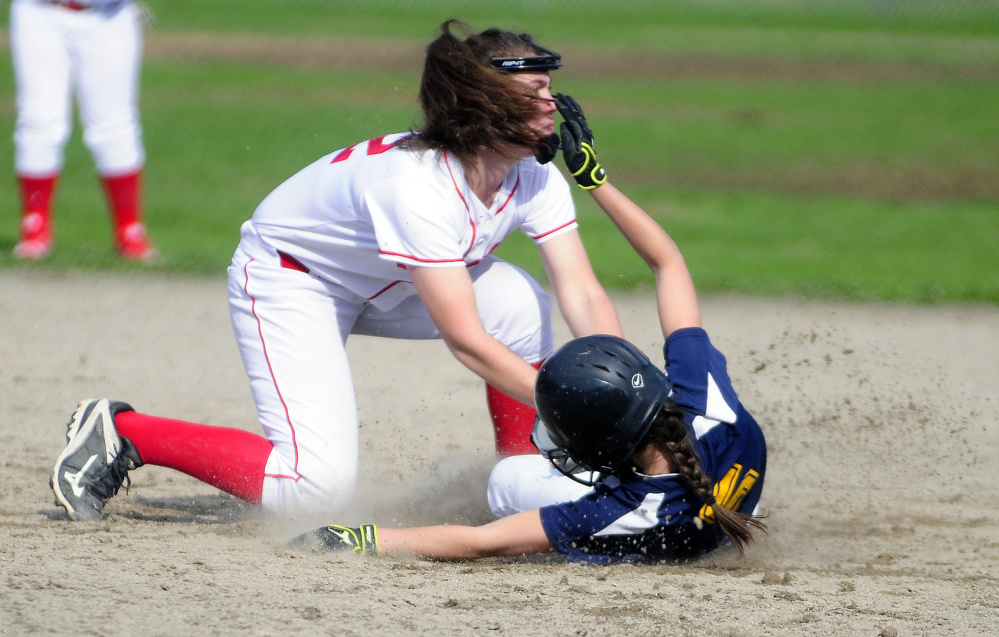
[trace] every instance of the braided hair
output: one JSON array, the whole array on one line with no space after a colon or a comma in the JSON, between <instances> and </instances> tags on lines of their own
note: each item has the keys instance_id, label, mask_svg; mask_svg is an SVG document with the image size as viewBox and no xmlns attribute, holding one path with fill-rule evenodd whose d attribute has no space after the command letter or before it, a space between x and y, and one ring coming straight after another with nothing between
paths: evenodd
<instances>
[{"instance_id":1,"label":"braided hair","mask_svg":"<svg viewBox=\"0 0 999 637\"><path fill-rule=\"evenodd\" d=\"M451 30L469 31L469 26L452 18L441 25L441 35L428 45L419 94L419 100L424 118L424 125L403 143L416 150L431 149L450 152L462 159L470 158L483 148L489 148L504 156L515 157L522 155L525 148L534 149L544 136L528 124L538 113L535 97L527 94L523 85L506 73L489 66L490 58L540 54L529 41L512 32L494 28L460 39Z\"/></svg>"},{"instance_id":2,"label":"braided hair","mask_svg":"<svg viewBox=\"0 0 999 637\"><path fill-rule=\"evenodd\" d=\"M766 532L766 526L754 516L727 508L715 499L712 479L702 470L687 430L684 414L672 400L667 400L655 418L639 449L645 449L651 446L661 452L676 468L681 477L705 503L700 512L700 517L717 525L719 537L724 534L742 555L745 545L753 541L752 528Z\"/></svg>"}]
</instances>

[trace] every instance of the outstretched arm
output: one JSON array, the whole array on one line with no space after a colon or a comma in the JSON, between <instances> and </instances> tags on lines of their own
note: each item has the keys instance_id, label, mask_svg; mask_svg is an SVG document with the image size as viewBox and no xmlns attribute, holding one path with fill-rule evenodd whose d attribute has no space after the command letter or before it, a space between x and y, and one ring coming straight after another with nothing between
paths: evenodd
<instances>
[{"instance_id":1,"label":"outstretched arm","mask_svg":"<svg viewBox=\"0 0 999 637\"><path fill-rule=\"evenodd\" d=\"M571 97L559 94L555 98L559 111L566 121L561 125L563 157L580 186L586 189L652 271L656 282L657 307L664 336L684 327L701 327L701 320L695 288L683 257L675 243L665 230L640 207L607 181L606 174L596 159L591 132L580 107Z\"/></svg>"},{"instance_id":2,"label":"outstretched arm","mask_svg":"<svg viewBox=\"0 0 999 637\"><path fill-rule=\"evenodd\" d=\"M444 525L403 529L378 529L379 554L409 553L435 559L458 560L505 556L519 556L547 552L554 550L542 527L538 509L508 516L478 527L451 525Z\"/></svg>"},{"instance_id":3,"label":"outstretched arm","mask_svg":"<svg viewBox=\"0 0 999 637\"><path fill-rule=\"evenodd\" d=\"M672 238L656 221L608 181L601 186L591 191L591 195L621 232L636 252L649 266L655 278L658 313L664 336L684 327L701 327L701 320L695 287L682 255Z\"/></svg>"},{"instance_id":4,"label":"outstretched arm","mask_svg":"<svg viewBox=\"0 0 999 637\"><path fill-rule=\"evenodd\" d=\"M519 556L554 551L553 547L545 534L538 509L511 515L478 527L454 525L443 525L400 529L378 528L372 524L365 524L355 528L335 524L313 530L291 540L290 545L295 548L307 548L361 554L408 554L443 560L464 560L504 556Z\"/></svg>"}]
</instances>

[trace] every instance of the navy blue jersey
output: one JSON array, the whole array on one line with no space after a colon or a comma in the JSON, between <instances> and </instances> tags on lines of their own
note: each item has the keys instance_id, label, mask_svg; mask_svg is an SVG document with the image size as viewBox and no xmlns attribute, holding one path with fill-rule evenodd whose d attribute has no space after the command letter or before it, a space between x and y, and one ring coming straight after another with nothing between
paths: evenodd
<instances>
[{"instance_id":1,"label":"navy blue jersey","mask_svg":"<svg viewBox=\"0 0 999 637\"><path fill-rule=\"evenodd\" d=\"M542 526L554 547L573 561L604 565L620 561L681 561L694 558L716 548L721 540L709 506L677 473L658 476L633 474L609 477L588 494L576 500L540 508ZM752 514L760 498L766 466L765 437L754 419L742 406L729 380L725 358L711 343L704 329L691 327L674 331L664 345L667 375L674 387L669 397L683 410L702 467L713 480L716 501L734 510Z\"/></svg>"}]
</instances>

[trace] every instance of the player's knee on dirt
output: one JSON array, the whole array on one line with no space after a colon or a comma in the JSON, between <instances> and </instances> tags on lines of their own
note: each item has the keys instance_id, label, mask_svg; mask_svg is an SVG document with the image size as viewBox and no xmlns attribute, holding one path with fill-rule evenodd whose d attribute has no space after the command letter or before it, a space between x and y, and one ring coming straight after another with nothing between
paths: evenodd
<instances>
[{"instance_id":1,"label":"player's knee on dirt","mask_svg":"<svg viewBox=\"0 0 999 637\"><path fill-rule=\"evenodd\" d=\"M302 478L297 481L278 478L266 478L261 505L268 512L288 516L311 515L329 515L339 513L349 502L354 495L355 479L351 476L334 483L321 484Z\"/></svg>"},{"instance_id":2,"label":"player's knee on dirt","mask_svg":"<svg viewBox=\"0 0 999 637\"><path fill-rule=\"evenodd\" d=\"M275 452L268 461L261 502L264 509L282 515L317 514L338 513L350 500L355 492L357 467L356 453L349 457L330 453L326 455L302 451L295 464L295 458L285 458Z\"/></svg>"}]
</instances>

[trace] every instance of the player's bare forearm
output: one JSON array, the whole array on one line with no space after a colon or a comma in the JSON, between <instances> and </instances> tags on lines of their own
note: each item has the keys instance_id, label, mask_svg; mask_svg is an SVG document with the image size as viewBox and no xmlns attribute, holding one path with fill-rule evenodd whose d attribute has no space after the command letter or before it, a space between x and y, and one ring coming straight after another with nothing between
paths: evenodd
<instances>
[{"instance_id":1,"label":"player's bare forearm","mask_svg":"<svg viewBox=\"0 0 999 637\"><path fill-rule=\"evenodd\" d=\"M461 338L444 339L449 349L457 360L488 383L506 394L527 405L534 406L534 384L538 371L497 340L483 331L477 338Z\"/></svg>"},{"instance_id":2,"label":"player's bare forearm","mask_svg":"<svg viewBox=\"0 0 999 637\"><path fill-rule=\"evenodd\" d=\"M654 272L663 269L679 257L679 250L666 231L648 214L613 185L608 182L589 192L594 200L617 227L636 252L649 266Z\"/></svg>"},{"instance_id":3,"label":"player's bare forearm","mask_svg":"<svg viewBox=\"0 0 999 637\"><path fill-rule=\"evenodd\" d=\"M678 328L701 325L698 302L694 285L682 254L669 234L646 212L608 182L589 192L593 198L617 227L639 256L648 264L656 279L657 300L663 331L667 335Z\"/></svg>"},{"instance_id":4,"label":"player's bare forearm","mask_svg":"<svg viewBox=\"0 0 999 637\"><path fill-rule=\"evenodd\" d=\"M539 249L545 269L559 305L560 310L572 334L577 337L593 334L605 334L624 336L616 310L606 292L595 275L578 233L571 232L541 244Z\"/></svg>"},{"instance_id":5,"label":"player's bare forearm","mask_svg":"<svg viewBox=\"0 0 999 637\"><path fill-rule=\"evenodd\" d=\"M401 529L378 528L379 554L415 554L430 558L446 560L460 560L490 557L527 555L552 551L553 547L544 532L538 510L515 514L478 527L446 525Z\"/></svg>"},{"instance_id":6,"label":"player's bare forearm","mask_svg":"<svg viewBox=\"0 0 999 637\"><path fill-rule=\"evenodd\" d=\"M456 359L491 385L510 396L528 405L534 405L533 387L537 371L498 340L486 332L479 314L473 286L465 268L413 268L411 272L414 284L421 299L443 340Z\"/></svg>"},{"instance_id":7,"label":"player's bare forearm","mask_svg":"<svg viewBox=\"0 0 999 637\"><path fill-rule=\"evenodd\" d=\"M577 101L567 95L555 94L556 105L565 122L560 126L563 159L578 185L588 191L651 269L656 279L657 302L663 334L668 336L674 330L689 326L700 326L700 316L694 287L681 254L668 234L643 210L607 181L607 174L597 159L593 143L593 134Z\"/></svg>"},{"instance_id":8,"label":"player's bare forearm","mask_svg":"<svg viewBox=\"0 0 999 637\"><path fill-rule=\"evenodd\" d=\"M598 285L580 291L573 295L557 295L559 306L564 319L574 337L580 337L595 334L605 334L619 336L623 336L623 331L616 311L609 297L603 288Z\"/></svg>"}]
</instances>

